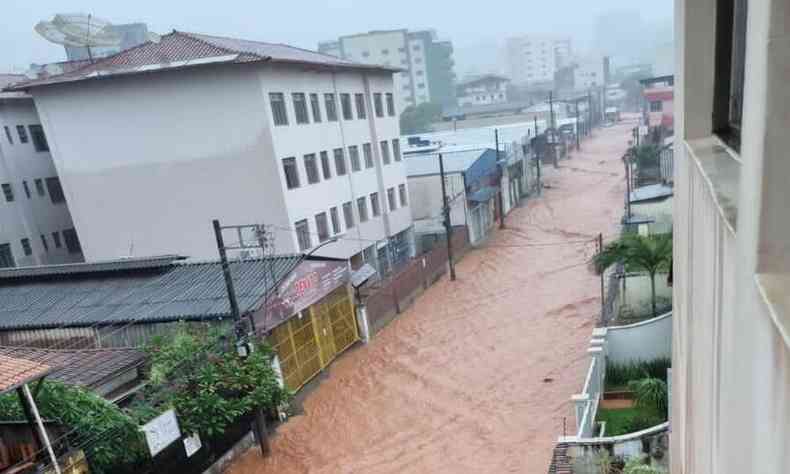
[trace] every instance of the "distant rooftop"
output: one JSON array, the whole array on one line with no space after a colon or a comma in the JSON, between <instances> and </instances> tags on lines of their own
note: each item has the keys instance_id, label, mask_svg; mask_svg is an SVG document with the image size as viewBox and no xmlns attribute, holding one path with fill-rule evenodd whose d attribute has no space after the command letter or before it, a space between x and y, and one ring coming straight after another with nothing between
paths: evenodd
<instances>
[{"instance_id":1,"label":"distant rooftop","mask_svg":"<svg viewBox=\"0 0 790 474\"><path fill-rule=\"evenodd\" d=\"M41 79L37 79L11 86L9 90L25 90L29 88L63 83L67 83L158 71L196 67L208 64L271 63L306 65L333 70L338 69L355 69L388 72L396 72L401 69L384 66L359 63L320 53L287 45L176 31L162 36L156 43L150 41L71 71Z\"/></svg>"},{"instance_id":2,"label":"distant rooftop","mask_svg":"<svg viewBox=\"0 0 790 474\"><path fill-rule=\"evenodd\" d=\"M504 82L508 82L511 80L505 76L494 74L484 74L480 76L475 77L462 81L457 84L458 87L467 87L474 84L490 81Z\"/></svg>"},{"instance_id":3,"label":"distant rooftop","mask_svg":"<svg viewBox=\"0 0 790 474\"><path fill-rule=\"evenodd\" d=\"M457 150L446 150L442 152L445 173L462 173L467 171L479 160L487 155L496 155L495 150L489 148L469 149L463 149ZM420 154L406 155L405 159L407 175L411 177L435 175L440 173L438 155L438 153L422 153Z\"/></svg>"}]
</instances>

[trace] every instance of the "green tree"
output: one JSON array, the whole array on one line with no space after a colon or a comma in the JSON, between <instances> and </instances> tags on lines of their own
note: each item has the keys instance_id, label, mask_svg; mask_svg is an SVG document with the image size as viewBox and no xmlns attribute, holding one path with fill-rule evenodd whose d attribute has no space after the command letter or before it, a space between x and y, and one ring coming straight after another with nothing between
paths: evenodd
<instances>
[{"instance_id":1,"label":"green tree","mask_svg":"<svg viewBox=\"0 0 790 474\"><path fill-rule=\"evenodd\" d=\"M411 134L431 131L430 125L435 122L440 121L442 117L442 105L437 103L426 102L415 106L408 106L401 114L400 118L401 134Z\"/></svg>"},{"instance_id":2,"label":"green tree","mask_svg":"<svg viewBox=\"0 0 790 474\"><path fill-rule=\"evenodd\" d=\"M270 409L289 399L290 394L280 386L272 365L273 351L261 341L256 341L255 350L246 358L241 358L219 332L190 330L183 325L172 336L155 340L147 349L151 362L148 387L144 402L135 407L141 421L153 414L146 402L164 400L164 405L175 408L183 432L188 433L196 432L209 437L221 436L228 425L259 408Z\"/></svg>"},{"instance_id":3,"label":"green tree","mask_svg":"<svg viewBox=\"0 0 790 474\"><path fill-rule=\"evenodd\" d=\"M655 278L656 274L660 271L669 269L672 259L672 233L644 236L636 234L625 234L619 239L609 244L598 254L593 258L598 273L602 272L607 268L619 262L623 262L627 268L635 268L649 273L651 284L651 305L653 318L657 316Z\"/></svg>"}]
</instances>

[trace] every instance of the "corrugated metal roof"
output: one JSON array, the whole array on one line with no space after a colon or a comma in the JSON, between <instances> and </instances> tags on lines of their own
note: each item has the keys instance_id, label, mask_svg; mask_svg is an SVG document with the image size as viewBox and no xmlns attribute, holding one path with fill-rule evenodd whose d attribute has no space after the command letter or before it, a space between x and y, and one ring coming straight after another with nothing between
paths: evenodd
<instances>
[{"instance_id":1,"label":"corrugated metal roof","mask_svg":"<svg viewBox=\"0 0 790 474\"><path fill-rule=\"evenodd\" d=\"M96 274L54 276L50 275L0 280L0 329L68 327L90 326L96 324L115 324L212 319L229 317L229 307L224 280L220 264L215 262L176 263L156 269L137 269ZM287 255L261 259L231 262L230 267L241 311L257 309L267 291L298 265L304 257L300 255Z\"/></svg>"},{"instance_id":2,"label":"corrugated metal roof","mask_svg":"<svg viewBox=\"0 0 790 474\"><path fill-rule=\"evenodd\" d=\"M81 386L89 388L95 388L110 378L140 365L145 361L145 353L135 348L68 350L42 349L29 347L0 347L0 356L17 358L48 366L52 368L49 378L68 384Z\"/></svg>"},{"instance_id":3,"label":"corrugated metal roof","mask_svg":"<svg viewBox=\"0 0 790 474\"><path fill-rule=\"evenodd\" d=\"M467 171L472 165L486 153L495 151L488 148L478 148L476 149L462 149L459 151L448 150L443 152L444 169L445 173L459 173ZM412 154L404 155L408 177L431 175L435 175L440 173L438 153L418 153Z\"/></svg>"},{"instance_id":4,"label":"corrugated metal roof","mask_svg":"<svg viewBox=\"0 0 790 474\"><path fill-rule=\"evenodd\" d=\"M209 64L228 63L266 62L303 64L321 67L375 70L387 72L395 72L401 69L378 65L357 63L332 56L286 45L192 33L175 31L165 35L156 43L150 41L87 65L76 70L53 76L13 85L9 90L22 90L33 87L107 77L183 68Z\"/></svg>"},{"instance_id":5,"label":"corrugated metal roof","mask_svg":"<svg viewBox=\"0 0 790 474\"><path fill-rule=\"evenodd\" d=\"M673 195L673 187L659 183L640 187L633 190L630 195L630 201L633 203L657 199L662 199L667 198Z\"/></svg>"},{"instance_id":6,"label":"corrugated metal roof","mask_svg":"<svg viewBox=\"0 0 790 474\"><path fill-rule=\"evenodd\" d=\"M161 255L163 256L141 257L82 263L6 268L0 269L0 280L30 277L39 277L61 275L73 275L90 273L159 268L169 266L180 260L186 259L188 257L176 255Z\"/></svg>"}]
</instances>

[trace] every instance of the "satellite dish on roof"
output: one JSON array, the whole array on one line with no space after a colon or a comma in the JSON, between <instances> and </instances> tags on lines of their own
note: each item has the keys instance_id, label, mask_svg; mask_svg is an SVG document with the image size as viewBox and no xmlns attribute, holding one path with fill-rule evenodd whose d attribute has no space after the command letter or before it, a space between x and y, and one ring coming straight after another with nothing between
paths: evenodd
<instances>
[{"instance_id":1,"label":"satellite dish on roof","mask_svg":"<svg viewBox=\"0 0 790 474\"><path fill-rule=\"evenodd\" d=\"M50 42L66 46L83 47L87 48L88 54L92 61L91 48L101 46L120 46L122 38L120 34L113 30L110 22L93 16L89 14L56 14L51 21L42 21L35 25L34 30Z\"/></svg>"}]
</instances>

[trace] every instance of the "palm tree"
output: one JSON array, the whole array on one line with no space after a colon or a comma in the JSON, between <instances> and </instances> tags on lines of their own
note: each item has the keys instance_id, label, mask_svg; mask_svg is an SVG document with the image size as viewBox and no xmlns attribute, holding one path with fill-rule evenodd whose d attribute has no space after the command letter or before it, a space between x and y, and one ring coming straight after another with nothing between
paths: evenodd
<instances>
[{"instance_id":1,"label":"palm tree","mask_svg":"<svg viewBox=\"0 0 790 474\"><path fill-rule=\"evenodd\" d=\"M672 258L672 233L643 236L638 234L625 234L619 239L605 246L603 250L594 257L594 262L598 273L602 272L607 268L619 262L623 262L627 268L637 268L648 273L651 280L651 304L653 317L657 317L655 280L656 272L670 269Z\"/></svg>"}]
</instances>

